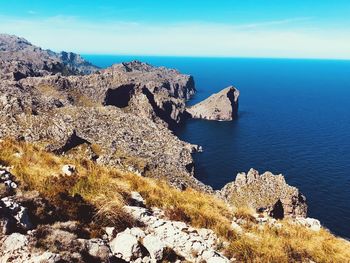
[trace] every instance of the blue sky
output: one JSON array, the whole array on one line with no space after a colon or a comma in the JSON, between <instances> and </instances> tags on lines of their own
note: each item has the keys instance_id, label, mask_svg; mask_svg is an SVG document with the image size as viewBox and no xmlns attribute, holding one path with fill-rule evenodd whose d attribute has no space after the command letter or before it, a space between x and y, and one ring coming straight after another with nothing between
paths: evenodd
<instances>
[{"instance_id":1,"label":"blue sky","mask_svg":"<svg viewBox=\"0 0 350 263\"><path fill-rule=\"evenodd\" d=\"M318 58L350 59L350 0L340 0L232 0L200 1L192 0L162 1L156 0L112 1L108 0L100 1L80 1L0 0L0 32L23 36L35 44L58 51L67 50L88 54L169 55L184 56L265 57Z\"/></svg>"}]
</instances>

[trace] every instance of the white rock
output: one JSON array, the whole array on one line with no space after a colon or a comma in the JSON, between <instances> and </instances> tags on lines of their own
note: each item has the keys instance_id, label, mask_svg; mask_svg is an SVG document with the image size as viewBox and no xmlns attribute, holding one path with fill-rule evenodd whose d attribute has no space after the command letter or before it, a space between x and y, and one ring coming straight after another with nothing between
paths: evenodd
<instances>
[{"instance_id":1,"label":"white rock","mask_svg":"<svg viewBox=\"0 0 350 263\"><path fill-rule=\"evenodd\" d=\"M115 229L114 227L107 227L106 226L105 231L109 240L111 240L113 238L113 234Z\"/></svg>"},{"instance_id":2,"label":"white rock","mask_svg":"<svg viewBox=\"0 0 350 263\"><path fill-rule=\"evenodd\" d=\"M143 244L150 254L151 258L156 260L159 261L163 258L163 254L166 247L166 245L160 239L153 235L147 235L143 240Z\"/></svg>"},{"instance_id":3,"label":"white rock","mask_svg":"<svg viewBox=\"0 0 350 263\"><path fill-rule=\"evenodd\" d=\"M113 254L118 257L128 261L135 259L142 256L141 249L141 248L139 244L138 239L129 233L122 232L117 235L110 243L110 248Z\"/></svg>"},{"instance_id":4,"label":"white rock","mask_svg":"<svg viewBox=\"0 0 350 263\"><path fill-rule=\"evenodd\" d=\"M296 223L297 223L301 225L309 228L314 231L320 231L321 227L321 224L319 220L312 218L304 218L298 217L295 219Z\"/></svg>"},{"instance_id":5,"label":"white rock","mask_svg":"<svg viewBox=\"0 0 350 263\"><path fill-rule=\"evenodd\" d=\"M14 233L6 237L5 241L3 243L2 250L5 252L14 251L20 249L24 247L28 244L28 240L26 236L19 233Z\"/></svg>"},{"instance_id":6,"label":"white rock","mask_svg":"<svg viewBox=\"0 0 350 263\"><path fill-rule=\"evenodd\" d=\"M63 175L69 176L74 175L72 174L76 171L76 167L73 165L68 164L63 166L61 172L62 170Z\"/></svg>"},{"instance_id":7,"label":"white rock","mask_svg":"<svg viewBox=\"0 0 350 263\"><path fill-rule=\"evenodd\" d=\"M145 237L145 233L142 229L138 227L135 227L130 229L130 234L134 236L138 239L143 238Z\"/></svg>"},{"instance_id":8,"label":"white rock","mask_svg":"<svg viewBox=\"0 0 350 263\"><path fill-rule=\"evenodd\" d=\"M135 192L137 191L132 191L131 194L131 198L133 202L133 205L137 206L141 206L141 207L145 205L145 202L143 198L140 194L141 193Z\"/></svg>"},{"instance_id":9,"label":"white rock","mask_svg":"<svg viewBox=\"0 0 350 263\"><path fill-rule=\"evenodd\" d=\"M214 256L216 257L212 257L206 260L207 263L228 263L229 261L228 259L220 256Z\"/></svg>"}]
</instances>

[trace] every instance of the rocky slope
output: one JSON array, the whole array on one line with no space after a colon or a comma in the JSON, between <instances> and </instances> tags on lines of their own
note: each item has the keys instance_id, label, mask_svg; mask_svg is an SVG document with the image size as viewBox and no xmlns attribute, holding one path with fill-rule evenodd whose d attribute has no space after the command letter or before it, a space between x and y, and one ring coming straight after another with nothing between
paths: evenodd
<instances>
[{"instance_id":1,"label":"rocky slope","mask_svg":"<svg viewBox=\"0 0 350 263\"><path fill-rule=\"evenodd\" d=\"M187 108L186 111L192 118L200 119L213 120L226 121L230 121L237 117L238 109L238 103L239 91L232 86L230 86L213 95L201 102L197 104Z\"/></svg>"},{"instance_id":2,"label":"rocky slope","mask_svg":"<svg viewBox=\"0 0 350 263\"><path fill-rule=\"evenodd\" d=\"M163 178L181 188L196 187L211 190L193 177L193 161L191 155L199 147L180 141L166 126L176 125L180 122L185 110L185 101L195 93L193 77L179 73L178 71L161 67L157 68L137 61L115 65L107 69L83 76L63 76L52 71L42 72L42 65L48 65L48 59L53 66L57 61L57 56L32 46L26 40L10 36L2 35L2 47L0 57L11 63L22 62L30 68L30 72L22 71L22 77L18 80L4 78L0 82L1 97L0 102L1 109L0 116L1 124L0 137L10 136L27 140L45 142L50 150L65 153L80 145L87 145L89 156L102 163L121 166L137 171L143 175ZM65 55L64 61L77 61L75 55ZM97 154L91 150L91 146L101 149ZM9 67L4 72L16 69Z\"/></svg>"},{"instance_id":3,"label":"rocky slope","mask_svg":"<svg viewBox=\"0 0 350 263\"><path fill-rule=\"evenodd\" d=\"M0 34L0 68L1 66L0 78L14 80L18 80L30 76L41 76L59 73L66 75L73 74L88 74L96 71L97 68L83 59L78 54L64 52L58 53L49 50L45 50L33 45L25 39L10 35Z\"/></svg>"}]
</instances>

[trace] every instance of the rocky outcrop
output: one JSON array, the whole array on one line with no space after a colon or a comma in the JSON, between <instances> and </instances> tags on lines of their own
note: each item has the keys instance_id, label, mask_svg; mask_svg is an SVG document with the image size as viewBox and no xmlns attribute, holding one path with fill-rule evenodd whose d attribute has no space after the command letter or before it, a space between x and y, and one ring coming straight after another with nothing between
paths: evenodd
<instances>
[{"instance_id":1,"label":"rocky outcrop","mask_svg":"<svg viewBox=\"0 0 350 263\"><path fill-rule=\"evenodd\" d=\"M251 169L247 174L243 173L239 173L236 177L235 181L226 185L223 189L219 191L219 194L229 202L235 206L248 206L260 211L266 211L271 216L278 219L286 217L306 217L307 211L306 198L301 194L297 188L288 185L282 175L274 175L269 172L259 175L258 171Z\"/></svg>"},{"instance_id":2,"label":"rocky outcrop","mask_svg":"<svg viewBox=\"0 0 350 263\"><path fill-rule=\"evenodd\" d=\"M55 96L59 105L92 106L104 105L107 106L113 106L138 115L146 117L157 122L162 122L172 126L179 124L184 117L185 107L185 102L195 93L194 82L192 77L188 75L184 75L175 70L162 67L154 67L148 64L137 61L131 61L133 62L117 64L111 67L86 76L72 76L66 77L58 75L41 78L26 78L19 83L25 90L36 90L41 94L46 95Z\"/></svg>"},{"instance_id":3,"label":"rocky outcrop","mask_svg":"<svg viewBox=\"0 0 350 263\"><path fill-rule=\"evenodd\" d=\"M199 103L186 109L186 111L190 117L198 119L215 120L224 121L228 121L232 120L237 117L238 107L238 103L239 91L232 86L230 86L217 93L210 96L210 97Z\"/></svg>"},{"instance_id":4,"label":"rocky outcrop","mask_svg":"<svg viewBox=\"0 0 350 263\"><path fill-rule=\"evenodd\" d=\"M64 75L79 74L88 74L96 71L97 67L84 60L81 56L73 53L61 52L63 53L56 53L49 50L45 50L33 45L25 39L16 36L4 34L0 34L0 79L18 80L30 76L44 76L59 73Z\"/></svg>"},{"instance_id":5,"label":"rocky outcrop","mask_svg":"<svg viewBox=\"0 0 350 263\"><path fill-rule=\"evenodd\" d=\"M155 207L147 208L145 201L138 192L131 192L127 205L123 208L137 226L121 228L110 222L108 226L99 226L94 223L94 217L89 218L83 217L79 220L73 220L71 212L62 210L61 203L55 203L53 199L44 199L39 193L27 192L21 186L13 192L0 192L0 226L7 231L0 232L0 262L30 262L34 263L45 262L118 262L175 262L230 262L227 258L221 254L220 240L213 231L205 228L197 229L183 222L170 220L165 216L165 212ZM0 171L5 171L12 178L9 167L1 167ZM14 228L9 228L9 222L13 223ZM85 214L83 210L78 209L79 213Z\"/></svg>"},{"instance_id":6,"label":"rocky outcrop","mask_svg":"<svg viewBox=\"0 0 350 263\"><path fill-rule=\"evenodd\" d=\"M63 68L53 70L47 65L65 64L68 68L78 64L80 70L86 64L75 54L65 53L60 55L32 46L28 41L12 36L2 35L0 58L7 63L24 63L28 68L22 71L21 78L4 78L0 80L0 138L9 136L26 140L31 142L46 141L47 149L67 155L71 150L81 147L87 148L88 157L101 163L124 167L142 175L166 179L172 184L183 189L189 187L209 189L193 177L193 161L191 153L199 147L180 141L167 127L180 123L184 115L186 101L195 93L193 77L184 75L175 70L162 67L156 67L136 61L118 64L92 74L81 76L70 75L76 72L65 71L69 76L63 76ZM17 72L14 67L5 68L4 72ZM97 147L102 150L96 152Z\"/></svg>"}]
</instances>

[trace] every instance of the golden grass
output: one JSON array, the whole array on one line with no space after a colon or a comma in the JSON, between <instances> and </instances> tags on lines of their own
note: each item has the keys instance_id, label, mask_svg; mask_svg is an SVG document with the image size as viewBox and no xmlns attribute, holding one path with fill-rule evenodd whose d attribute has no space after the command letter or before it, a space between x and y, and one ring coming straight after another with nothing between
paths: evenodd
<instances>
[{"instance_id":1,"label":"golden grass","mask_svg":"<svg viewBox=\"0 0 350 263\"><path fill-rule=\"evenodd\" d=\"M170 186L164 181L146 178L123 172L117 169L98 165L77 155L73 158L58 156L44 151L41 147L8 139L0 142L0 164L13 166L13 173L25 188L40 191L44 196L50 197L61 191L65 191L72 195L78 194L88 202L95 206L97 211L95 215L96 220L102 225L111 224L121 225L126 223L123 217L127 216L121 207L127 203L130 191L138 191L145 199L148 207L156 206L163 209L171 219L184 221L196 227L205 227L213 230L224 240L229 242L225 249L226 256L233 256L240 261L245 262L308 262L312 260L316 262L350 262L350 247L349 242L334 236L324 229L318 232L294 225L287 221L281 221L283 227L279 229L268 227L260 228L250 222L242 235L234 233L230 226L233 216L252 222L252 210L246 207L230 208L222 201L212 195L202 193L192 189L181 191ZM69 178L60 176L61 169L64 164L76 165L77 173ZM14 153L20 153L22 157L16 157Z\"/></svg>"}]
</instances>

